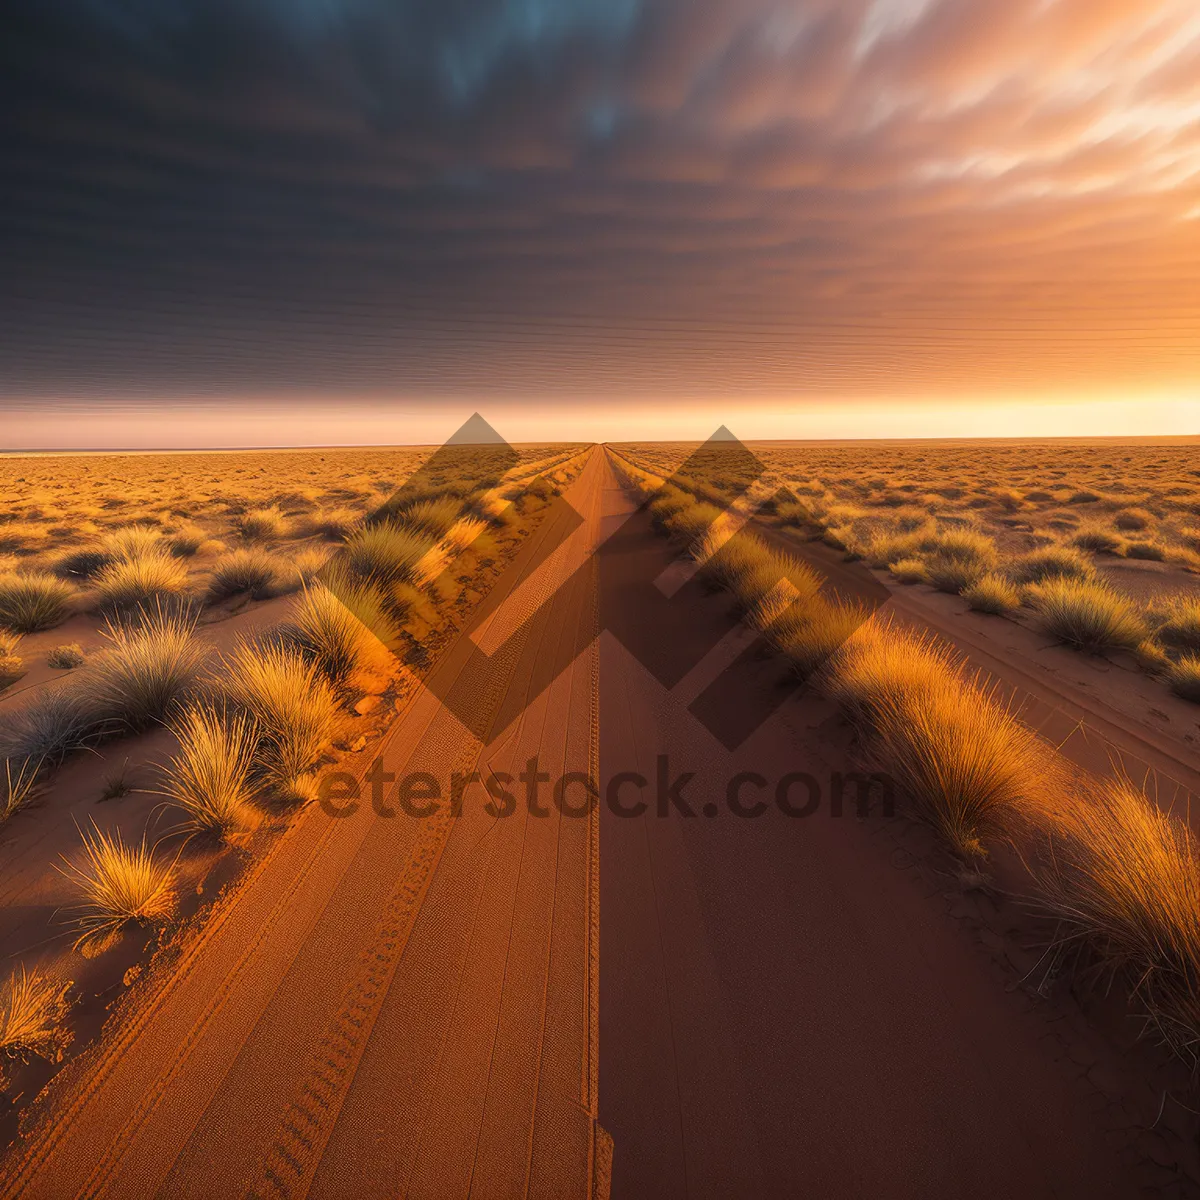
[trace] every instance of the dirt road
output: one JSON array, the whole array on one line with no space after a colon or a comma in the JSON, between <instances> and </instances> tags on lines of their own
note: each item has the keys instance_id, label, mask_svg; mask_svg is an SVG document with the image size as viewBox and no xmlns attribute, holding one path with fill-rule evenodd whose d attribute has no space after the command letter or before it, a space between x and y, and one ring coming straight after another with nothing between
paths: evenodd
<instances>
[{"instance_id":1,"label":"dirt road","mask_svg":"<svg viewBox=\"0 0 1200 1200\"><path fill-rule=\"evenodd\" d=\"M744 645L720 599L688 586L665 604L666 626L649 620L643 590L669 563L668 547L636 518L599 450L568 493L575 510L552 514L439 668L437 695L460 689L452 707L425 693L386 740L379 757L388 773L428 773L448 794L452 773L498 775L589 773L624 803L650 802L642 815L563 816L542 792L543 816L530 816L521 784L513 816L489 817L479 783L465 785L460 815L381 816L365 783L351 816L309 811L120 1030L56 1082L41 1124L0 1172L4 1197L603 1196L611 1160L613 1196L1023 1197L1117 1197L1138 1194L1097 1113L1097 1093L1054 1049L1045 1014L1002 987L938 900L898 866L874 823L821 806L809 819L786 818L773 804L754 820L730 812L726 784L742 771L748 804L796 771L822 782L849 766L830 705L811 696L753 711L780 668L768 660L746 662L711 716L757 729L731 752L686 710ZM691 772L679 795L698 815L658 814L657 793ZM479 714L470 735L450 709Z\"/></svg>"}]
</instances>

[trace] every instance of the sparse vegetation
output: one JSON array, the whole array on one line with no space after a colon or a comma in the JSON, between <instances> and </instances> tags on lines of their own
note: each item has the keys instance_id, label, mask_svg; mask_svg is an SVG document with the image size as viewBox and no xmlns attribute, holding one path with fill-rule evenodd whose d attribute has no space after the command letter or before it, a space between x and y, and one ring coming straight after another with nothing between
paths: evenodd
<instances>
[{"instance_id":1,"label":"sparse vegetation","mask_svg":"<svg viewBox=\"0 0 1200 1200\"><path fill-rule=\"evenodd\" d=\"M71 984L22 967L14 972L0 992L0 1060L23 1060L34 1055L52 1061L59 1061L73 1037L65 1022L69 1007L67 996ZM0 1086L3 1077L0 1071Z\"/></svg>"},{"instance_id":2,"label":"sparse vegetation","mask_svg":"<svg viewBox=\"0 0 1200 1200\"><path fill-rule=\"evenodd\" d=\"M276 557L264 549L255 547L237 549L222 557L214 564L209 585L209 597L215 601L243 593L249 593L256 599L264 598L270 594L278 582L281 564Z\"/></svg>"},{"instance_id":3,"label":"sparse vegetation","mask_svg":"<svg viewBox=\"0 0 1200 1200\"><path fill-rule=\"evenodd\" d=\"M394 669L394 658L388 647L396 641L398 633L380 592L372 585L338 580L332 590L319 584L307 590L283 631L284 637L316 664L326 679L336 687L345 688L363 677L387 676Z\"/></svg>"},{"instance_id":4,"label":"sparse vegetation","mask_svg":"<svg viewBox=\"0 0 1200 1200\"><path fill-rule=\"evenodd\" d=\"M962 594L972 610L993 615L1004 615L1017 611L1021 606L1021 593L1004 576L997 573L992 573L983 576L963 590Z\"/></svg>"},{"instance_id":5,"label":"sparse vegetation","mask_svg":"<svg viewBox=\"0 0 1200 1200\"><path fill-rule=\"evenodd\" d=\"M183 594L187 588L189 576L186 566L177 559L157 553L149 553L139 557L119 558L99 571L92 582L102 606L118 610L153 606Z\"/></svg>"},{"instance_id":6,"label":"sparse vegetation","mask_svg":"<svg viewBox=\"0 0 1200 1200\"><path fill-rule=\"evenodd\" d=\"M85 660L85 656L81 647L76 643L69 643L52 648L47 655L47 662L50 667L61 670L70 670L82 665Z\"/></svg>"}]
</instances>

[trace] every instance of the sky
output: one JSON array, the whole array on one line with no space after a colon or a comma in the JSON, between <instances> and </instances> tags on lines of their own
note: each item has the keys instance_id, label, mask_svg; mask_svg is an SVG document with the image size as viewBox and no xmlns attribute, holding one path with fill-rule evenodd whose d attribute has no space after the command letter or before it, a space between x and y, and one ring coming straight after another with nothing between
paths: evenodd
<instances>
[{"instance_id":1,"label":"sky","mask_svg":"<svg viewBox=\"0 0 1200 1200\"><path fill-rule=\"evenodd\" d=\"M702 437L723 422L744 438L1200 433L1200 11L1193 0L7 0L0 21L0 448L440 441L476 409L510 440Z\"/></svg>"}]
</instances>

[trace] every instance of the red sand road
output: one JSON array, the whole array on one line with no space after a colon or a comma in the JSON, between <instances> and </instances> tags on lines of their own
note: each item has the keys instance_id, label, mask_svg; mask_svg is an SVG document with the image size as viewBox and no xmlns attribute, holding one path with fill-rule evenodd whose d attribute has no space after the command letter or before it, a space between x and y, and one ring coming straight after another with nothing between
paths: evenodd
<instances>
[{"instance_id":1,"label":"red sand road","mask_svg":"<svg viewBox=\"0 0 1200 1200\"><path fill-rule=\"evenodd\" d=\"M367 803L343 821L307 812L130 1018L56 1081L32 1137L0 1167L0 1196L47 1197L597 1195L605 1191L610 1132L615 1196L783 1194L829 1197L1110 1197L1138 1192L1111 1143L1093 1091L1055 1051L1045 1015L999 984L984 959L891 854L870 820L707 817L532 817L488 818L473 786L457 820L377 817ZM593 646L597 604L627 619L628 584L669 562L667 545L637 526L619 554L593 559L590 551L631 509L598 451L569 493L586 523L547 559L569 515L552 516L483 607L473 636L488 653L504 645L470 700L487 719L478 742L429 694L423 694L383 744L388 770L519 772L535 753L543 771L637 771L654 780L658 756L697 776L686 792L690 804L723 803L726 779L742 768L774 781L790 769L822 775L847 766L830 706L812 698L789 701L736 753L726 752L684 709L715 672L710 659L668 692L624 646L609 633ZM658 650L685 661L723 621L722 599L690 596ZM463 637L436 670L462 681L474 644ZM766 695L775 665L764 661L745 695ZM573 663L543 691L540 685L563 658Z\"/></svg>"},{"instance_id":2,"label":"red sand road","mask_svg":"<svg viewBox=\"0 0 1200 1200\"><path fill-rule=\"evenodd\" d=\"M335 821L315 807L302 818L147 1003L55 1085L40 1126L0 1172L0 1193L7 1198L285 1196L588 1196L607 1147L596 1131L596 819L529 818L522 804L511 819L492 820L472 786L457 820L377 816L366 799L355 815ZM474 634L486 652L499 648L485 672L470 677L468 702L485 720L484 747L426 690L385 741L380 755L391 772L428 771L448 792L450 771L518 771L535 754L546 773L594 772L597 685L593 548L604 463L596 453L571 492L584 523L547 558L575 514L552 511L485 605ZM461 682L473 642L463 637L436 670ZM572 665L523 708L521 703L563 652Z\"/></svg>"},{"instance_id":3,"label":"red sand road","mask_svg":"<svg viewBox=\"0 0 1200 1200\"><path fill-rule=\"evenodd\" d=\"M841 1198L1110 1197L1138 1194L1101 1128L1097 1093L1052 1052L1046 1018L1018 994L1006 992L938 903L893 866L869 819L787 818L772 808L758 820L740 819L725 808L725 784L739 771L755 771L773 784L788 771L807 771L820 779L841 766L821 727L832 720L829 706L811 698L789 702L735 753L728 753L684 708L716 673L703 665L669 693L615 637L605 632L601 652L601 776L606 788L617 773L636 772L654 782L659 755L670 760L670 774L694 772L683 796L698 815L710 802L721 810L716 817L657 816L653 784L645 790L650 814L630 819L604 809L601 827L600 1120L613 1139L613 1197L792 1195ZM638 580L667 567L671 551L648 531L601 567L604 627L618 626ZM720 634L725 600L692 598L678 635L695 639L698 654ZM612 487L605 505L610 527L624 518L629 501ZM760 687L771 687L775 664L762 663ZM640 794L632 784L621 794L628 805Z\"/></svg>"}]
</instances>

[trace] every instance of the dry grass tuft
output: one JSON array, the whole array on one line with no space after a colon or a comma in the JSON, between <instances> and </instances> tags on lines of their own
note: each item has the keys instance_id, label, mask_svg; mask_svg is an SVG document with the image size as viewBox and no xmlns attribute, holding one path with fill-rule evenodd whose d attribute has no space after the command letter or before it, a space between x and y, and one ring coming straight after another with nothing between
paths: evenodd
<instances>
[{"instance_id":1,"label":"dry grass tuft","mask_svg":"<svg viewBox=\"0 0 1200 1200\"><path fill-rule=\"evenodd\" d=\"M119 833L106 834L93 823L91 832L83 834L83 853L79 864L65 859L66 873L80 888L85 901L77 910L76 926L81 931L74 946L101 945L130 923L148 924L165 920L173 912L176 898L174 862L157 857L144 839L139 845L125 845Z\"/></svg>"},{"instance_id":2,"label":"dry grass tuft","mask_svg":"<svg viewBox=\"0 0 1200 1200\"><path fill-rule=\"evenodd\" d=\"M105 633L110 644L92 659L85 671L77 677L80 693L93 720L114 731L141 732L154 722L167 719L175 705L187 695L208 652L207 644L194 637L195 619L183 613L166 613L160 610L142 623L109 624Z\"/></svg>"},{"instance_id":3,"label":"dry grass tuft","mask_svg":"<svg viewBox=\"0 0 1200 1200\"><path fill-rule=\"evenodd\" d=\"M271 784L282 791L292 787L314 767L334 739L337 726L337 704L333 691L318 672L317 665L283 644L257 646L245 642L230 656L222 686L232 701L255 719L260 733L264 773Z\"/></svg>"},{"instance_id":4,"label":"dry grass tuft","mask_svg":"<svg viewBox=\"0 0 1200 1200\"><path fill-rule=\"evenodd\" d=\"M287 517L275 506L250 510L242 515L239 524L240 531L245 539L259 541L277 540L287 536L289 525Z\"/></svg>"},{"instance_id":5,"label":"dry grass tuft","mask_svg":"<svg viewBox=\"0 0 1200 1200\"><path fill-rule=\"evenodd\" d=\"M461 501L453 497L447 496L442 498L423 500L410 505L396 515L395 522L416 532L427 540L437 541L444 537L459 519L462 509Z\"/></svg>"},{"instance_id":6,"label":"dry grass tuft","mask_svg":"<svg viewBox=\"0 0 1200 1200\"><path fill-rule=\"evenodd\" d=\"M75 591L70 584L47 572L32 572L25 574L7 572L0 575L0 628L20 633L33 633L51 628L67 618Z\"/></svg>"},{"instance_id":7,"label":"dry grass tuft","mask_svg":"<svg viewBox=\"0 0 1200 1200\"><path fill-rule=\"evenodd\" d=\"M182 594L188 586L188 573L185 565L175 558L155 553L137 557L117 559L101 570L93 581L101 606L114 609L125 609L148 606Z\"/></svg>"},{"instance_id":8,"label":"dry grass tuft","mask_svg":"<svg viewBox=\"0 0 1200 1200\"><path fill-rule=\"evenodd\" d=\"M83 664L85 660L85 656L81 647L76 643L69 643L52 648L47 655L47 664L54 669L65 670L71 670Z\"/></svg>"},{"instance_id":9,"label":"dry grass tuft","mask_svg":"<svg viewBox=\"0 0 1200 1200\"><path fill-rule=\"evenodd\" d=\"M65 1023L69 1007L66 996L71 985L36 972L31 974L22 966L19 973L14 972L0 995L0 1058L23 1060L32 1054L56 1063L73 1038Z\"/></svg>"},{"instance_id":10,"label":"dry grass tuft","mask_svg":"<svg viewBox=\"0 0 1200 1200\"><path fill-rule=\"evenodd\" d=\"M23 660L17 653L20 640L20 636L0 629L0 689L5 688L23 676L25 672Z\"/></svg>"},{"instance_id":11,"label":"dry grass tuft","mask_svg":"<svg viewBox=\"0 0 1200 1200\"><path fill-rule=\"evenodd\" d=\"M40 791L40 760L6 758L0 778L0 825L34 800Z\"/></svg>"},{"instance_id":12,"label":"dry grass tuft","mask_svg":"<svg viewBox=\"0 0 1200 1200\"><path fill-rule=\"evenodd\" d=\"M1077 550L1064 546L1048 546L1017 557L1008 564L1008 575L1017 584L1040 584L1054 580L1070 580L1089 581L1095 577L1096 572L1091 560Z\"/></svg>"},{"instance_id":13,"label":"dry grass tuft","mask_svg":"<svg viewBox=\"0 0 1200 1200\"><path fill-rule=\"evenodd\" d=\"M223 840L252 830L259 822L261 814L252 805L254 792L251 777L257 734L252 721L244 715L228 715L208 706L187 709L171 727L180 744L180 749L164 770L164 793L187 814L184 829Z\"/></svg>"},{"instance_id":14,"label":"dry grass tuft","mask_svg":"<svg viewBox=\"0 0 1200 1200\"><path fill-rule=\"evenodd\" d=\"M363 578L386 584L397 581L410 582L416 577L418 565L430 547L429 539L390 520L358 530L346 541L343 560L350 571Z\"/></svg>"},{"instance_id":15,"label":"dry grass tuft","mask_svg":"<svg viewBox=\"0 0 1200 1200\"><path fill-rule=\"evenodd\" d=\"M1095 653L1116 649L1137 650L1149 635L1149 628L1133 603L1107 585L1071 578L1053 578L1044 583L1030 587L1028 596L1040 628L1049 635L1081 651Z\"/></svg>"},{"instance_id":16,"label":"dry grass tuft","mask_svg":"<svg viewBox=\"0 0 1200 1200\"><path fill-rule=\"evenodd\" d=\"M924 562L920 558L910 557L901 559L889 565L889 572L900 582L907 585L930 582Z\"/></svg>"},{"instance_id":17,"label":"dry grass tuft","mask_svg":"<svg viewBox=\"0 0 1200 1200\"><path fill-rule=\"evenodd\" d=\"M333 589L318 585L306 591L283 630L283 637L319 668L321 672L336 688L348 688L364 677L381 677L391 673L396 662L388 646L397 640L398 632L385 607L384 600L378 589L369 584L352 583L338 579L333 581Z\"/></svg>"},{"instance_id":18,"label":"dry grass tuft","mask_svg":"<svg viewBox=\"0 0 1200 1200\"><path fill-rule=\"evenodd\" d=\"M1041 795L1053 774L1045 747L993 694L965 677L947 649L905 634L890 626L870 625L850 640L832 663L831 690L874 733L879 753L920 817L938 831L952 849L966 857L982 857L987 836L1009 829L1034 798Z\"/></svg>"},{"instance_id":19,"label":"dry grass tuft","mask_svg":"<svg viewBox=\"0 0 1200 1200\"><path fill-rule=\"evenodd\" d=\"M1055 805L1046 815L1045 848L1030 861L1039 901L1061 925L1063 940L1088 944L1110 970L1126 972L1163 1041L1194 1059L1200 1038L1200 852L1186 825L1161 810L1127 780L1101 784L1093 795L1077 797L1073 803Z\"/></svg>"},{"instance_id":20,"label":"dry grass tuft","mask_svg":"<svg viewBox=\"0 0 1200 1200\"><path fill-rule=\"evenodd\" d=\"M1090 524L1082 527L1068 539L1068 546L1084 551L1114 554L1118 552L1123 544L1122 538L1100 524Z\"/></svg>"},{"instance_id":21,"label":"dry grass tuft","mask_svg":"<svg viewBox=\"0 0 1200 1200\"><path fill-rule=\"evenodd\" d=\"M164 549L161 530L146 525L132 525L109 532L103 539L101 545L102 550L109 562L129 562L149 556L164 554Z\"/></svg>"},{"instance_id":22,"label":"dry grass tuft","mask_svg":"<svg viewBox=\"0 0 1200 1200\"><path fill-rule=\"evenodd\" d=\"M452 557L464 551L472 548L482 551L489 550L491 543L491 538L484 538L488 526L486 521L476 518L464 518L457 521L446 534L441 544Z\"/></svg>"},{"instance_id":23,"label":"dry grass tuft","mask_svg":"<svg viewBox=\"0 0 1200 1200\"><path fill-rule=\"evenodd\" d=\"M1161 644L1175 650L1200 653L1200 599L1177 597L1165 608L1150 615L1156 624L1155 637Z\"/></svg>"},{"instance_id":24,"label":"dry grass tuft","mask_svg":"<svg viewBox=\"0 0 1200 1200\"><path fill-rule=\"evenodd\" d=\"M43 762L48 766L57 765L73 751L95 739L96 731L93 713L76 687L64 685L39 690L30 701L14 712L0 729L0 751L5 757Z\"/></svg>"},{"instance_id":25,"label":"dry grass tuft","mask_svg":"<svg viewBox=\"0 0 1200 1200\"><path fill-rule=\"evenodd\" d=\"M256 547L238 549L222 557L214 564L208 590L210 599L217 600L247 592L257 599L271 595L280 577L281 563L276 557L264 549Z\"/></svg>"},{"instance_id":26,"label":"dry grass tuft","mask_svg":"<svg viewBox=\"0 0 1200 1200\"><path fill-rule=\"evenodd\" d=\"M1183 699L1200 704L1200 656L1190 655L1182 658L1167 669L1167 680L1173 693Z\"/></svg>"},{"instance_id":27,"label":"dry grass tuft","mask_svg":"<svg viewBox=\"0 0 1200 1200\"><path fill-rule=\"evenodd\" d=\"M961 592L972 610L993 615L1004 615L1017 611L1021 606L1022 601L1020 591L1003 576L997 573L990 573L982 577Z\"/></svg>"}]
</instances>

